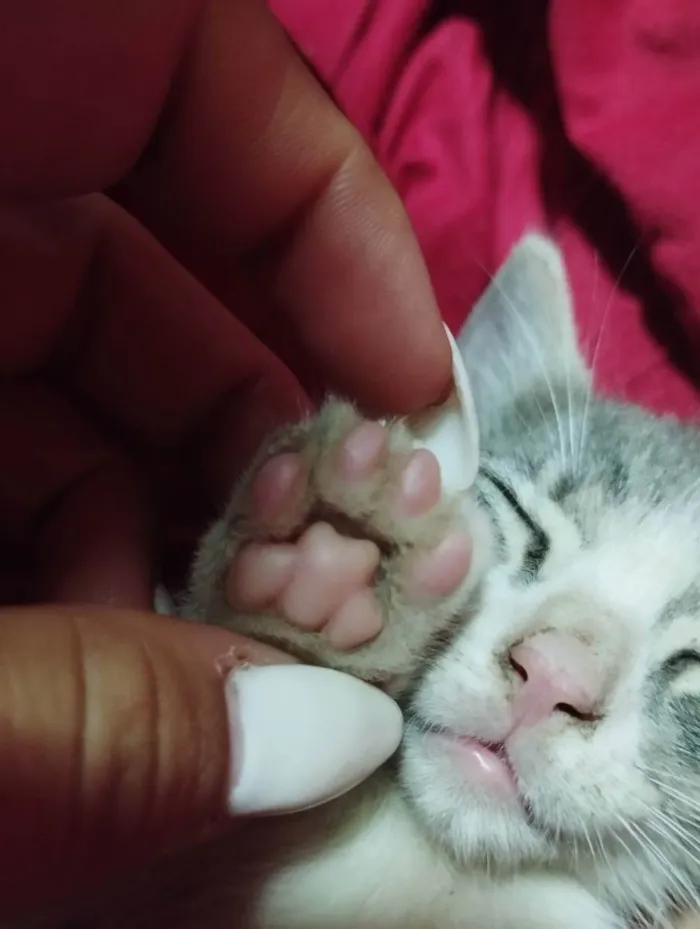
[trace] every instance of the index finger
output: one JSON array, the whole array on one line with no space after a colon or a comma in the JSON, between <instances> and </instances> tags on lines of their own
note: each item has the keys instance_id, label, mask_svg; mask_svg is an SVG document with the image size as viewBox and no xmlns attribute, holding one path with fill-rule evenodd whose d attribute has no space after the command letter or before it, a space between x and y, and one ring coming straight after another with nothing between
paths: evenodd
<instances>
[{"instance_id":1,"label":"index finger","mask_svg":"<svg viewBox=\"0 0 700 929\"><path fill-rule=\"evenodd\" d=\"M142 170L132 177L127 202L224 302L230 305L229 266L231 253L241 254L285 315L282 333L321 369L327 381L374 409L404 411L434 402L447 388L451 372L449 352L424 262L401 203L361 138L321 89L267 9L259 0L213 0L206 8L169 111ZM263 333L275 344L275 331ZM255 329L255 316L246 320Z\"/></svg>"},{"instance_id":2,"label":"index finger","mask_svg":"<svg viewBox=\"0 0 700 929\"><path fill-rule=\"evenodd\" d=\"M0 191L30 196L82 192L117 181L139 162L122 190L123 200L192 271L232 309L238 312L238 285L230 283L233 260L243 255L280 309L272 323L252 306L241 308L244 319L277 350L289 338L334 386L370 406L398 412L426 405L446 390L450 375L449 354L424 263L401 204L361 139L322 91L260 0L187 0L91 4L85 0L71 0L58 6L42 0L5 5L0 14L0 84L4 86L6 136L13 142L0 153Z\"/></svg>"}]
</instances>

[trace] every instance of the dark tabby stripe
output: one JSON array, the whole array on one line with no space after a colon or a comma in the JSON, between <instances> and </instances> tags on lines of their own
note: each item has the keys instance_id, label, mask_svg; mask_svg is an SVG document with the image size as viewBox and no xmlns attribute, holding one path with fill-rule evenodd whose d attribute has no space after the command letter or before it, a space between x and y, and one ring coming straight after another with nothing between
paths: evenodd
<instances>
[{"instance_id":1,"label":"dark tabby stripe","mask_svg":"<svg viewBox=\"0 0 700 929\"><path fill-rule=\"evenodd\" d=\"M537 578L551 548L551 542L547 533L531 516L522 506L513 490L493 472L486 468L481 468L481 473L499 492L527 528L531 537L526 549L518 574L519 579L526 583L533 581Z\"/></svg>"}]
</instances>

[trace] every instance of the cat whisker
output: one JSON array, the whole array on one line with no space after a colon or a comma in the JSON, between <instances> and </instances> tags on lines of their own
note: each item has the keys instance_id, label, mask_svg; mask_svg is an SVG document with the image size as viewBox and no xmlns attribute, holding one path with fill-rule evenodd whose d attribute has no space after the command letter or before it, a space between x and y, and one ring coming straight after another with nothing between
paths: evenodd
<instances>
[{"instance_id":1,"label":"cat whisker","mask_svg":"<svg viewBox=\"0 0 700 929\"><path fill-rule=\"evenodd\" d=\"M680 823L674 821L660 810L651 807L645 804L650 816L649 821L651 826L661 833L661 826L665 836L676 843L686 852L689 847L697 850L700 854L700 841L694 836ZM694 863L700 864L700 858L691 856ZM674 833L673 837L670 833Z\"/></svg>"},{"instance_id":2,"label":"cat whisker","mask_svg":"<svg viewBox=\"0 0 700 929\"><path fill-rule=\"evenodd\" d=\"M609 316L613 301L618 291L625 273L644 240L642 235L633 247L614 283L603 310L590 365L590 379L586 395L581 425L576 468L579 472L587 438L588 418L596 374L596 365L598 360L604 332ZM595 285L597 290L599 257L596 251L595 260Z\"/></svg>"},{"instance_id":3,"label":"cat whisker","mask_svg":"<svg viewBox=\"0 0 700 929\"><path fill-rule=\"evenodd\" d=\"M670 778L664 780L654 777L653 773L646 771L645 774L649 781L670 796L687 806L690 811L697 811L700 815L700 803L684 792L673 787L669 782Z\"/></svg>"},{"instance_id":4,"label":"cat whisker","mask_svg":"<svg viewBox=\"0 0 700 929\"><path fill-rule=\"evenodd\" d=\"M555 436L558 440L559 450L564 467L568 467L562 418L556 396L538 341L534 336L530 326L512 298L504 289L496 277L489 272L481 263L476 261L480 268L489 278L492 286L498 291L513 319L520 329L534 355L542 373L552 404L557 430ZM533 398L545 423L548 423L548 419L536 393Z\"/></svg>"},{"instance_id":5,"label":"cat whisker","mask_svg":"<svg viewBox=\"0 0 700 929\"><path fill-rule=\"evenodd\" d=\"M618 814L614 814L617 820L635 841L639 847L643 851L660 865L660 870L669 883L674 895L680 898L685 905L691 906L697 903L693 889L687 882L686 876L681 874L677 866L675 866L638 826ZM664 919L665 900L657 894L655 905L658 913L654 922L658 922L659 918Z\"/></svg>"},{"instance_id":6,"label":"cat whisker","mask_svg":"<svg viewBox=\"0 0 700 929\"><path fill-rule=\"evenodd\" d=\"M597 866L598 861L595 849L592 842L586 825L581 818L581 823L584 837L590 851L592 863Z\"/></svg>"},{"instance_id":7,"label":"cat whisker","mask_svg":"<svg viewBox=\"0 0 700 929\"><path fill-rule=\"evenodd\" d=\"M612 865L606 848L605 843L601 835L599 830L596 830L596 834L603 858L608 869L609 869L610 873L615 874L615 870ZM619 875L618 877L618 885L620 882Z\"/></svg>"},{"instance_id":8,"label":"cat whisker","mask_svg":"<svg viewBox=\"0 0 700 929\"><path fill-rule=\"evenodd\" d=\"M674 898L683 903L684 907L695 910L700 909L700 897L690 878L687 867L683 871L678 863L674 865L668 861L668 867L663 869L662 873L669 878L671 883L668 889ZM676 853L680 851L687 857L687 850L675 837L668 834L665 830L657 829L655 831L660 840L667 844L667 848L673 849ZM650 844L649 849L655 851L654 857L658 860L662 857L667 861L666 856L660 856L657 849ZM698 863L694 856L689 856L692 862Z\"/></svg>"}]
</instances>

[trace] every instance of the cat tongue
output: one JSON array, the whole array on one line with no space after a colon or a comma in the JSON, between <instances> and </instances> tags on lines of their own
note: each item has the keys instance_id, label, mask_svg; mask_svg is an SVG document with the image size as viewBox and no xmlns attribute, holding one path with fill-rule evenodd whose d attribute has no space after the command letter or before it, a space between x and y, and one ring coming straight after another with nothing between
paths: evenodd
<instances>
[{"instance_id":1,"label":"cat tongue","mask_svg":"<svg viewBox=\"0 0 700 929\"><path fill-rule=\"evenodd\" d=\"M454 389L445 403L408 419L407 424L412 434L415 448L426 448L436 456L440 465L443 488L448 492L458 492L468 490L476 478L479 455L479 440L475 406L467 373L458 348L449 330L445 327L452 352L453 375Z\"/></svg>"}]
</instances>

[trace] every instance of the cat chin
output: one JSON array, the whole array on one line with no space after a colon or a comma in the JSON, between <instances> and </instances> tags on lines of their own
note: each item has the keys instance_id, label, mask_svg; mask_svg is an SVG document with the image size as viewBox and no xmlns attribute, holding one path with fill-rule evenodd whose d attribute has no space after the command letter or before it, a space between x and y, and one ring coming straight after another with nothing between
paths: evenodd
<instances>
[{"instance_id":1,"label":"cat chin","mask_svg":"<svg viewBox=\"0 0 700 929\"><path fill-rule=\"evenodd\" d=\"M496 871L505 871L531 864L539 864L552 860L556 853L554 842L532 822L528 810L515 790L510 790L500 779L486 780L476 777L471 763L464 765L464 759L449 739L436 738L432 733L413 731L409 728L405 736L401 764L401 779L403 787L429 834L446 850L450 857L461 865L481 867Z\"/></svg>"}]
</instances>

